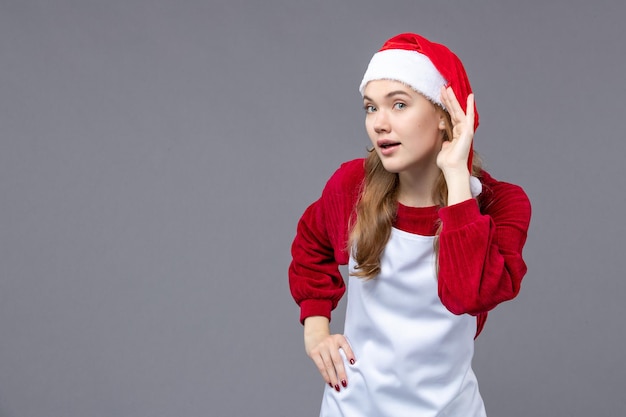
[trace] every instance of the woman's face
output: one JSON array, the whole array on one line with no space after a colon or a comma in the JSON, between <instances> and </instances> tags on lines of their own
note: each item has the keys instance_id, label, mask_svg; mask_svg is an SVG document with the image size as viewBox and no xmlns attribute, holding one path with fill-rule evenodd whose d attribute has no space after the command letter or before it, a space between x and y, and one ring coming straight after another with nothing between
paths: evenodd
<instances>
[{"instance_id":1,"label":"woman's face","mask_svg":"<svg viewBox=\"0 0 626 417\"><path fill-rule=\"evenodd\" d=\"M389 80L376 80L368 83L364 90L364 106L366 113L365 125L373 146L387 171L395 173L409 173L414 172L417 176L424 171L436 167L436 157L441 148L445 126L443 111L437 109L435 105L423 96L401 82Z\"/></svg>"}]
</instances>

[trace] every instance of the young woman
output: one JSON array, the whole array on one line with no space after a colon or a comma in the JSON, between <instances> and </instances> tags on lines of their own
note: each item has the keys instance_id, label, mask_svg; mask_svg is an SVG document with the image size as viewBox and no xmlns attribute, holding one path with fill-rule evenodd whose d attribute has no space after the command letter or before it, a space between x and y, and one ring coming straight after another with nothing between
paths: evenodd
<instances>
[{"instance_id":1,"label":"young woman","mask_svg":"<svg viewBox=\"0 0 626 417\"><path fill-rule=\"evenodd\" d=\"M472 91L461 61L446 47L411 33L392 37L371 60L360 86L365 112L365 125L372 144L368 157L344 163L329 180L319 200L310 205L301 218L293 245L289 277L292 294L301 309L306 351L328 385L323 396L321 416L453 416L474 417L486 415L471 364L475 337L481 332L489 309L516 296L527 268L521 256L530 220L530 202L521 187L496 180L481 168L471 143L479 121ZM329 334L330 314L346 289L337 265L349 264L348 299L344 334Z\"/></svg>"}]
</instances>

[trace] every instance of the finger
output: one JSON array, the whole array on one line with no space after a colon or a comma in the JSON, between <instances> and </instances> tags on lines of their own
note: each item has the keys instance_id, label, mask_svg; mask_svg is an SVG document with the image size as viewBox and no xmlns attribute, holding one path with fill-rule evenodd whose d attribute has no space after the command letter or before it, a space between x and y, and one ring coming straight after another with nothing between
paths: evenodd
<instances>
[{"instance_id":1,"label":"finger","mask_svg":"<svg viewBox=\"0 0 626 417\"><path fill-rule=\"evenodd\" d=\"M474 94L472 93L468 95L467 102L467 109L466 113L468 121L471 125L472 129L473 129L475 121L475 109Z\"/></svg>"},{"instance_id":2,"label":"finger","mask_svg":"<svg viewBox=\"0 0 626 417\"><path fill-rule=\"evenodd\" d=\"M331 358L333 362L334 369L336 373L339 382L344 388L347 387L347 376L344 365L343 359L339 352L339 348L331 351Z\"/></svg>"},{"instance_id":3,"label":"finger","mask_svg":"<svg viewBox=\"0 0 626 417\"><path fill-rule=\"evenodd\" d=\"M336 391L340 391L339 384L340 384L337 373L335 360L334 360L332 352L330 353L325 352L321 357L324 363L325 372L328 376L328 382Z\"/></svg>"},{"instance_id":4,"label":"finger","mask_svg":"<svg viewBox=\"0 0 626 417\"><path fill-rule=\"evenodd\" d=\"M447 87L445 90L445 94L446 100L445 104L451 117L453 121L459 121L463 119L465 115L465 113L461 107L451 87Z\"/></svg>"},{"instance_id":5,"label":"finger","mask_svg":"<svg viewBox=\"0 0 626 417\"><path fill-rule=\"evenodd\" d=\"M354 353L351 348L350 344L348 343L347 339L344 338L344 342L341 344L340 348L343 350L346 357L349 363L352 365L356 362L356 359Z\"/></svg>"},{"instance_id":6,"label":"finger","mask_svg":"<svg viewBox=\"0 0 626 417\"><path fill-rule=\"evenodd\" d=\"M333 384L329 374L325 363L321 356L322 355L316 355L312 358L321 375L325 382L329 384L332 388Z\"/></svg>"},{"instance_id":7,"label":"finger","mask_svg":"<svg viewBox=\"0 0 626 417\"><path fill-rule=\"evenodd\" d=\"M354 365L356 362L355 356L353 352L349 343L344 338L344 342L341 344L340 348L343 352L347 360L350 365ZM337 367L337 372L341 382L344 388L348 386L348 380L346 371L343 361L340 367Z\"/></svg>"}]
</instances>

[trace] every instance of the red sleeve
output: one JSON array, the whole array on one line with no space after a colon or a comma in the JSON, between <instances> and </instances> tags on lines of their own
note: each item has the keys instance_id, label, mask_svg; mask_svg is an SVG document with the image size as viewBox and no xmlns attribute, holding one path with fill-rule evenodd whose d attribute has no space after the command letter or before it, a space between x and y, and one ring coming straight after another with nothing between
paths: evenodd
<instances>
[{"instance_id":1,"label":"red sleeve","mask_svg":"<svg viewBox=\"0 0 626 417\"><path fill-rule=\"evenodd\" d=\"M524 191L518 186L494 180L487 173L483 173L483 192L478 200L471 199L452 206L442 208L439 212L443 227L439 239L439 295L444 305L455 314L467 313L477 315L493 309L497 304L515 297L519 292L522 279L528 269L522 257L522 249L526 240L530 220L531 210L530 202Z\"/></svg>"},{"instance_id":2,"label":"red sleeve","mask_svg":"<svg viewBox=\"0 0 626 417\"><path fill-rule=\"evenodd\" d=\"M298 224L297 233L292 245L292 261L289 268L289 281L291 293L301 310L300 319L302 323L306 317L318 315L330 318L331 310L335 308L345 291L345 284L337 266L348 263L347 241L350 217L355 205L364 175L363 159L344 163L328 181L320 198L306 209Z\"/></svg>"}]
</instances>

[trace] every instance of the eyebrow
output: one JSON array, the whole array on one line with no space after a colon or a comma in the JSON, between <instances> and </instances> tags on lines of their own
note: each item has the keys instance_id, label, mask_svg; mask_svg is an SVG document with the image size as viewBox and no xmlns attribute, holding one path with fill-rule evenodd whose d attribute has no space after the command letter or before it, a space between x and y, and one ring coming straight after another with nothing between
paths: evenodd
<instances>
[{"instance_id":1,"label":"eyebrow","mask_svg":"<svg viewBox=\"0 0 626 417\"><path fill-rule=\"evenodd\" d=\"M397 95L404 95L410 97L410 95L406 92L402 90L394 90L385 95L385 98L390 98ZM369 97L365 95L363 97L364 100L374 101Z\"/></svg>"}]
</instances>

